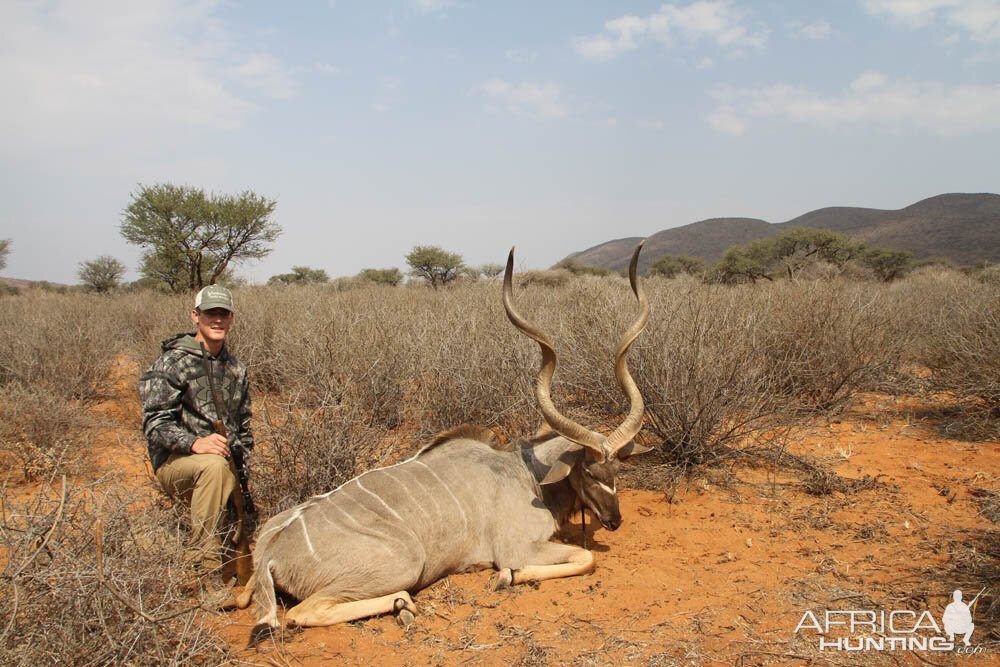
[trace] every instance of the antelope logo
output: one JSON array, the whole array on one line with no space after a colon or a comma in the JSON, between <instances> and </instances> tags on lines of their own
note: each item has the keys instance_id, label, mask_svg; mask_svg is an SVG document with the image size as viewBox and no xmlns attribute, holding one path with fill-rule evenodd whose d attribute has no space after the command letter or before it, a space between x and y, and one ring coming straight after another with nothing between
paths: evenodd
<instances>
[{"instance_id":1,"label":"antelope logo","mask_svg":"<svg viewBox=\"0 0 1000 667\"><path fill-rule=\"evenodd\" d=\"M488 429L467 425L442 433L408 461L362 474L329 493L315 497L270 519L261 529L254 556L255 575L237 602L242 609L255 597L257 621L249 642L254 645L278 627L276 588L302 601L284 616L288 625L322 626L394 611L403 625L412 623L416 609L410 595L449 574L492 567L498 571L494 581L497 589L529 581L581 575L594 570L594 555L584 548L549 541L577 509L588 508L608 531L622 524L615 482L621 459L647 450L631 442L641 425L645 405L625 361L630 346L649 321L650 307L635 274L641 242L632 255L629 278L638 303L638 315L618 345L615 369L618 385L631 401L625 420L607 437L582 426L557 412L549 393L556 362L555 350L547 334L527 322L514 308L512 290L513 248L509 254L504 278L503 303L512 325L540 344L542 359L535 394L548 428L530 437L500 446Z\"/></svg>"}]
</instances>

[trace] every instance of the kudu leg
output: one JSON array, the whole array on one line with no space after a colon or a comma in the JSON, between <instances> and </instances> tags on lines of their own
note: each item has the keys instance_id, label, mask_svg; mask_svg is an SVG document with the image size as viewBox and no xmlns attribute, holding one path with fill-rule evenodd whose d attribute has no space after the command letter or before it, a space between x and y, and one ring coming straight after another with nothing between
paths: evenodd
<instances>
[{"instance_id":1,"label":"kudu leg","mask_svg":"<svg viewBox=\"0 0 1000 667\"><path fill-rule=\"evenodd\" d=\"M328 596L321 592L307 598L286 613L285 620L287 624L304 627L327 626L396 611L401 614L416 614L416 608L408 592L401 591L396 593L376 598L347 602L342 602ZM400 605L395 604L397 600L401 600ZM406 618L413 620L411 616Z\"/></svg>"},{"instance_id":2,"label":"kudu leg","mask_svg":"<svg viewBox=\"0 0 1000 667\"><path fill-rule=\"evenodd\" d=\"M535 581L539 581L580 575L592 572L595 567L593 552L576 546L545 542L531 559L533 562L517 570L503 568L497 577L496 590L512 585Z\"/></svg>"},{"instance_id":3,"label":"kudu leg","mask_svg":"<svg viewBox=\"0 0 1000 667\"><path fill-rule=\"evenodd\" d=\"M251 601L253 595L256 577L256 573L254 573L247 582L244 587L244 589L240 594L236 595L236 604L238 609L244 609L248 607Z\"/></svg>"}]
</instances>

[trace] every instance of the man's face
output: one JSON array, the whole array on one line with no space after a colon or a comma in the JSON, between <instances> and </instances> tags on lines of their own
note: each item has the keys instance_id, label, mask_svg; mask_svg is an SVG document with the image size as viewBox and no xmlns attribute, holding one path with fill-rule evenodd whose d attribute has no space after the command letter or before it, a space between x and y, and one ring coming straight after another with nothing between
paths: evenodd
<instances>
[{"instance_id":1,"label":"man's face","mask_svg":"<svg viewBox=\"0 0 1000 667\"><path fill-rule=\"evenodd\" d=\"M223 308L213 308L205 311L193 310L191 314L192 320L196 327L199 335L206 342L222 342L234 320L234 313Z\"/></svg>"}]
</instances>

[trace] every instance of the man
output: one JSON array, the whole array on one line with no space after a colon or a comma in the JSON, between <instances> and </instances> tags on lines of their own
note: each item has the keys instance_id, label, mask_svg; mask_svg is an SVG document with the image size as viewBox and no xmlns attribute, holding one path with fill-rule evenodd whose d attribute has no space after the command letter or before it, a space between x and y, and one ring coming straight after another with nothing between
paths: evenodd
<instances>
[{"instance_id":1,"label":"man","mask_svg":"<svg viewBox=\"0 0 1000 667\"><path fill-rule=\"evenodd\" d=\"M210 285L197 293L191 316L196 331L192 334L177 334L163 341L161 356L140 379L144 432L154 473L167 494L190 504L191 532L187 555L206 583L208 597L220 597L214 585L208 583L209 576L219 572L225 552L219 532L230 494L238 487L229 465L230 446L242 446L245 451L252 449L254 442L250 426L251 406L246 369L226 350L224 340L235 318L232 294L224 286ZM207 350L223 414L217 414L203 358L203 345ZM229 439L217 433L213 427L214 420L223 420Z\"/></svg>"},{"instance_id":2,"label":"man","mask_svg":"<svg viewBox=\"0 0 1000 667\"><path fill-rule=\"evenodd\" d=\"M970 638L975 628L969 606L962 602L962 590L954 590L953 595L953 602L946 606L942 619L945 631L948 635L949 641L954 642L954 634L964 635L963 640L965 646L970 646Z\"/></svg>"}]
</instances>

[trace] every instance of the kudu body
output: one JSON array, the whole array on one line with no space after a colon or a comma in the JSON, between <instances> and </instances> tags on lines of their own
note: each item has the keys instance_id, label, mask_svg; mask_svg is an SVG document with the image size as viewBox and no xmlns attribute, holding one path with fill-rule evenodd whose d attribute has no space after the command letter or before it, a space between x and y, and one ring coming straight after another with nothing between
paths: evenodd
<instances>
[{"instance_id":1,"label":"kudu body","mask_svg":"<svg viewBox=\"0 0 1000 667\"><path fill-rule=\"evenodd\" d=\"M254 555L255 576L238 602L242 608L255 596L258 622L250 641L254 644L278 626L275 587L302 601L284 616L287 623L303 626L328 625L395 610L407 624L415 611L410 594L451 573L493 567L499 570L496 587L586 573L594 569L593 553L580 547L549 541L581 506L590 510L607 530L615 530L621 522L615 483L620 458L646 450L630 442L640 428L644 404L625 364L626 351L648 321L649 306L634 273L641 243L631 259L630 282L639 303L639 314L619 345L615 376L632 403L626 420L607 438L583 427L557 412L549 396L549 388L557 359L549 338L515 312L512 300L513 249L508 259L504 285L504 304L509 317L516 327L540 344L543 359L535 394L550 430L500 447L489 430L467 425L441 434L413 457L401 463L362 474L329 493L315 497L270 519L261 529Z\"/></svg>"}]
</instances>

